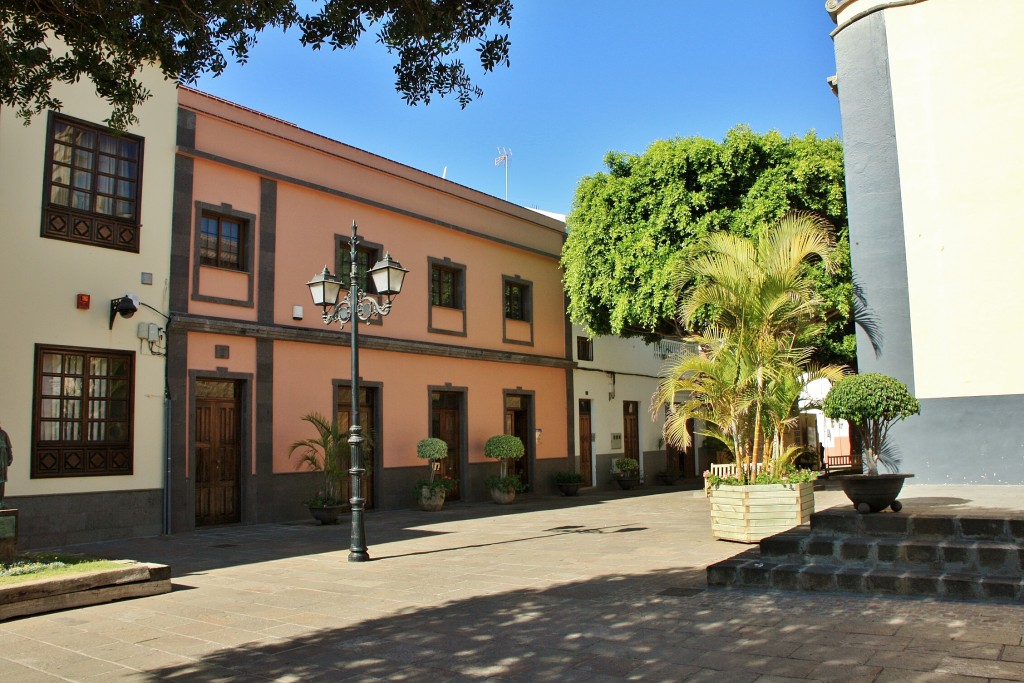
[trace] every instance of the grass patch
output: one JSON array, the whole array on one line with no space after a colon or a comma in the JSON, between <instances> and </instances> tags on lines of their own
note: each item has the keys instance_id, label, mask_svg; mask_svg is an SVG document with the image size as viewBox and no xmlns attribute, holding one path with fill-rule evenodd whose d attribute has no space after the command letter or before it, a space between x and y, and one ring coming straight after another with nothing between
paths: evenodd
<instances>
[{"instance_id":1,"label":"grass patch","mask_svg":"<svg viewBox=\"0 0 1024 683\"><path fill-rule=\"evenodd\" d=\"M11 564L0 564L0 586L43 579L57 578L99 570L122 568L127 565L122 561L99 559L80 555L45 553L23 553Z\"/></svg>"}]
</instances>

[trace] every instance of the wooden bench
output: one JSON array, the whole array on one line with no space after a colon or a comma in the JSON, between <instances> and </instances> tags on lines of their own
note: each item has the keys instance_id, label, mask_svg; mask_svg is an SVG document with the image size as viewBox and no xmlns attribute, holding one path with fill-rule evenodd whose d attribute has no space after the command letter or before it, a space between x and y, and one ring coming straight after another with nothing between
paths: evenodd
<instances>
[{"instance_id":1,"label":"wooden bench","mask_svg":"<svg viewBox=\"0 0 1024 683\"><path fill-rule=\"evenodd\" d=\"M714 475L724 478L737 476L738 470L736 463L711 463L709 471L704 471L704 488L706 495L710 496L710 491L709 476ZM752 467L754 475L763 471L764 467L764 463L759 462L745 465L745 469L749 472Z\"/></svg>"},{"instance_id":2,"label":"wooden bench","mask_svg":"<svg viewBox=\"0 0 1024 683\"><path fill-rule=\"evenodd\" d=\"M831 471L844 470L851 470L860 471L861 467L860 457L852 454L826 454L824 457L824 465L826 474Z\"/></svg>"}]
</instances>

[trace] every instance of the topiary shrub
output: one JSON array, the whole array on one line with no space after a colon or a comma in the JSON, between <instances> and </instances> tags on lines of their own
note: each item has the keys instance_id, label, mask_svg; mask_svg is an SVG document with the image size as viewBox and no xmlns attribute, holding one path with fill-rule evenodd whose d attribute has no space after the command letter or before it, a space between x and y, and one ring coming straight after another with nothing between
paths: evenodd
<instances>
[{"instance_id":1,"label":"topiary shrub","mask_svg":"<svg viewBox=\"0 0 1024 683\"><path fill-rule=\"evenodd\" d=\"M524 456L525 452L524 444L520 438L512 435L504 434L491 437L485 442L484 451L485 456L505 461L510 460L516 460Z\"/></svg>"},{"instance_id":2,"label":"topiary shrub","mask_svg":"<svg viewBox=\"0 0 1024 683\"><path fill-rule=\"evenodd\" d=\"M885 445L889 428L894 424L912 415L920 414L920 403L902 382L887 375L875 373L846 376L834 384L822 404L823 413L831 419L844 419L861 432L866 455L865 462L869 475L878 475L878 457Z\"/></svg>"},{"instance_id":3,"label":"topiary shrub","mask_svg":"<svg viewBox=\"0 0 1024 683\"><path fill-rule=\"evenodd\" d=\"M485 456L500 460L500 475L488 477L485 481L485 485L489 488L509 493L523 491L526 487L517 475L508 475L508 462L522 458L525 454L525 448L521 438L512 435L503 434L490 437L485 443L484 450Z\"/></svg>"},{"instance_id":4,"label":"topiary shrub","mask_svg":"<svg viewBox=\"0 0 1024 683\"><path fill-rule=\"evenodd\" d=\"M427 438L417 442L417 457L432 461L439 461L448 457L448 445L444 440L437 438Z\"/></svg>"}]
</instances>

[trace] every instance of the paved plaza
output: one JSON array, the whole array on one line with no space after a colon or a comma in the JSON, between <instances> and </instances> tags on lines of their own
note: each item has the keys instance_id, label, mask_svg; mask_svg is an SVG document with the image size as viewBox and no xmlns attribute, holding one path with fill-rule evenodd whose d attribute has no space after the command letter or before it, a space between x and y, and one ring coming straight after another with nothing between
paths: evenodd
<instances>
[{"instance_id":1,"label":"paved plaza","mask_svg":"<svg viewBox=\"0 0 1024 683\"><path fill-rule=\"evenodd\" d=\"M704 567L748 548L710 538L708 503L701 493L651 486L638 492L594 493L576 498L538 498L509 506L450 504L438 514L409 511L368 513L367 536L372 562L347 563L348 526L322 527L305 524L223 527L177 536L75 546L76 551L171 564L175 590L165 595L0 622L0 680L5 681L412 681L483 680L580 681L920 681L935 682L1024 681L1024 606L845 595L707 590ZM952 510L977 508L1021 510L1024 488L907 486L902 497L907 513L924 505ZM817 509L848 504L838 491L818 491Z\"/></svg>"}]
</instances>

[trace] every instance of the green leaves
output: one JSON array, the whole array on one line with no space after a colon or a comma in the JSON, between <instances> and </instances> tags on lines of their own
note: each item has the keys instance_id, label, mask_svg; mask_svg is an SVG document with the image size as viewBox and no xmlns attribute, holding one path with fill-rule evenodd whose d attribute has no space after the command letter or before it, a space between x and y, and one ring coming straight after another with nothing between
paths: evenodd
<instances>
[{"instance_id":1,"label":"green leaves","mask_svg":"<svg viewBox=\"0 0 1024 683\"><path fill-rule=\"evenodd\" d=\"M14 107L26 121L44 109L60 109L60 102L50 94L54 82L74 83L85 77L94 83L97 94L112 106L108 125L120 131L138 121L133 111L150 96L134 75L144 65L155 62L167 77L188 84L204 73L220 74L228 66L228 56L243 65L262 31L299 26L301 43L316 50L326 43L334 49L354 47L370 26L378 26L377 39L392 53L398 53L395 87L409 104L429 103L431 96L454 94L463 107L483 92L473 84L464 63L454 55L465 45L476 41L480 64L485 72L510 63L508 34L486 35L494 24L510 27L512 0L436 0L418 3L395 3L388 0L327 0L314 12L301 14L294 0L251 0L241 3L224 0L165 0L156 3L88 2L73 0L57 3L13 0L0 4L0 103Z\"/></svg>"},{"instance_id":2,"label":"green leaves","mask_svg":"<svg viewBox=\"0 0 1024 683\"><path fill-rule=\"evenodd\" d=\"M572 209L567 219L569 232L561 257L571 319L598 334L641 335L655 333L683 336L690 330L676 321L676 298L669 285L677 265L694 257L699 240L718 231L751 238L792 210L810 210L833 224L839 263L835 271L812 265L814 289L829 306L828 323L814 341L823 362L855 363L853 324L850 310L849 261L842 149L839 139L819 139L812 132L803 137L784 137L775 131L759 135L746 126L736 126L720 142L699 137L655 141L642 155L609 152L604 158L606 171L583 178L577 188Z\"/></svg>"},{"instance_id":3,"label":"green leaves","mask_svg":"<svg viewBox=\"0 0 1024 683\"><path fill-rule=\"evenodd\" d=\"M909 391L905 384L896 379L880 373L869 373L860 375L851 375L836 383L832 388L822 404L825 415L833 419L844 419L853 424L863 425L871 421L889 422L901 420L920 413L920 403Z\"/></svg>"}]
</instances>

